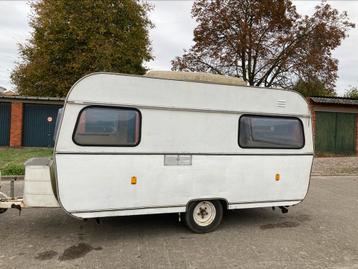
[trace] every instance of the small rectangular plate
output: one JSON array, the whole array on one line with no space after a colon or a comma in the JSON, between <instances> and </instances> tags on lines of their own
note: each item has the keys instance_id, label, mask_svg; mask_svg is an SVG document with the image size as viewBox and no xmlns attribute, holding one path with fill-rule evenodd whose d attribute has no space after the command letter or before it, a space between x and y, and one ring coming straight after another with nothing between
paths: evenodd
<instances>
[{"instance_id":1,"label":"small rectangular plate","mask_svg":"<svg viewBox=\"0 0 358 269\"><path fill-rule=\"evenodd\" d=\"M167 166L185 166L192 165L192 156L190 155L164 155L164 165Z\"/></svg>"}]
</instances>

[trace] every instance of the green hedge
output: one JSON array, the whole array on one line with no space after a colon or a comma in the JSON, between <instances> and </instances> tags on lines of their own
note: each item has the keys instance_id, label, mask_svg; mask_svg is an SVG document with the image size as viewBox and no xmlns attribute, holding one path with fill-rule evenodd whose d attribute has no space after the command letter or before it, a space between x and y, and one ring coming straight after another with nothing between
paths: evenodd
<instances>
[{"instance_id":1,"label":"green hedge","mask_svg":"<svg viewBox=\"0 0 358 269\"><path fill-rule=\"evenodd\" d=\"M3 176L18 175L24 175L25 171L24 162L30 158L39 157L52 157L52 149L46 148L20 148L16 149L10 148L0 148L0 171Z\"/></svg>"}]
</instances>

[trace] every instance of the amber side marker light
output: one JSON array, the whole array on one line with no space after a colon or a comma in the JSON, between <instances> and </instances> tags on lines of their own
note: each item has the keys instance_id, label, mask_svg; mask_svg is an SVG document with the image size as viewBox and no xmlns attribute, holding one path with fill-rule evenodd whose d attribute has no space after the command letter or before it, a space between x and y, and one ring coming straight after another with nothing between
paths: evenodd
<instances>
[{"instance_id":1,"label":"amber side marker light","mask_svg":"<svg viewBox=\"0 0 358 269\"><path fill-rule=\"evenodd\" d=\"M276 174L275 177L275 179L276 181L280 181L280 174Z\"/></svg>"},{"instance_id":2,"label":"amber side marker light","mask_svg":"<svg viewBox=\"0 0 358 269\"><path fill-rule=\"evenodd\" d=\"M131 176L131 183L132 185L136 185L137 183L137 177L133 176L132 178Z\"/></svg>"}]
</instances>

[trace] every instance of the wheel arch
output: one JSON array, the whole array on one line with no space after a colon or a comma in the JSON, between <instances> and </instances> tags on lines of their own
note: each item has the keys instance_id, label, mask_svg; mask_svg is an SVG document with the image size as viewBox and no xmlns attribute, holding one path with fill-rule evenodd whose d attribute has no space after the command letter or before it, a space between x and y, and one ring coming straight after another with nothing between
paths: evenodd
<instances>
[{"instance_id":1,"label":"wheel arch","mask_svg":"<svg viewBox=\"0 0 358 269\"><path fill-rule=\"evenodd\" d=\"M227 199L219 197L210 198L206 197L207 198L197 198L189 200L186 205L186 213L188 210L188 208L191 203L201 201L219 201L221 203L224 210L227 210L228 208L229 203L228 203Z\"/></svg>"}]
</instances>

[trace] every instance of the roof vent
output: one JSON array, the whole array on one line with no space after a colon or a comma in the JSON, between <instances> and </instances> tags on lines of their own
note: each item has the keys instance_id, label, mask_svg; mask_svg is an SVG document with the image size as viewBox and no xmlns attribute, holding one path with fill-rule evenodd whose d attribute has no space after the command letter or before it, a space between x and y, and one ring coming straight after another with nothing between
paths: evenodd
<instances>
[{"instance_id":1,"label":"roof vent","mask_svg":"<svg viewBox=\"0 0 358 269\"><path fill-rule=\"evenodd\" d=\"M276 106L281 108L285 108L286 106L286 100L277 100L276 102Z\"/></svg>"}]
</instances>

